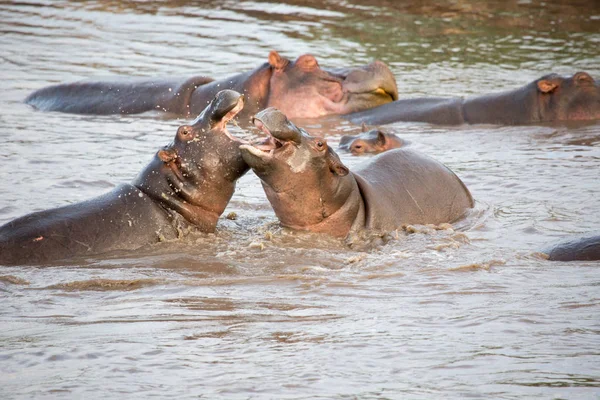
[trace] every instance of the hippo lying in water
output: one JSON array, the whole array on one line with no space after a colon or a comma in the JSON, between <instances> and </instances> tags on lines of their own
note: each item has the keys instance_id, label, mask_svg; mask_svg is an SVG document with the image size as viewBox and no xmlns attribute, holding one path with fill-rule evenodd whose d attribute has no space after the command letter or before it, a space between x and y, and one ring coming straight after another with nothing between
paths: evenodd
<instances>
[{"instance_id":1,"label":"hippo lying in water","mask_svg":"<svg viewBox=\"0 0 600 400\"><path fill-rule=\"evenodd\" d=\"M556 261L595 261L600 260L600 233L590 236L579 236L553 245L542 251L549 256L549 260Z\"/></svg>"},{"instance_id":2,"label":"hippo lying in water","mask_svg":"<svg viewBox=\"0 0 600 400\"><path fill-rule=\"evenodd\" d=\"M357 124L363 123L380 125L403 121L449 125L466 124L488 124L517 125L565 121L600 120L600 85L586 72L579 72L571 77L565 77L554 74L547 75L520 88L510 91L464 99L458 98L419 98L398 100L366 111L350 114L346 118Z\"/></svg>"},{"instance_id":3,"label":"hippo lying in water","mask_svg":"<svg viewBox=\"0 0 600 400\"><path fill-rule=\"evenodd\" d=\"M340 150L346 151L356 156L359 156L365 154L374 154L397 148L402 147L409 143L394 134L385 132L379 129L367 130L366 126L364 123L362 127L363 131L361 134L353 135L345 135L341 137L339 147Z\"/></svg>"},{"instance_id":4,"label":"hippo lying in water","mask_svg":"<svg viewBox=\"0 0 600 400\"><path fill-rule=\"evenodd\" d=\"M197 115L214 97L218 91L226 89L236 90L246 96L246 109L237 117L244 122L257 112L269 106L277 107L293 118L312 118L335 114L346 114L378 106L397 99L398 95L395 78L387 66L379 61L360 67L340 69L327 71L320 68L315 56L305 54L293 62L271 50L267 62L254 70L217 81L202 76L180 79L130 79L119 81L87 81L51 86L38 90L26 98L25 102L43 111L56 111L85 114L134 114L154 110L163 111L186 117Z\"/></svg>"},{"instance_id":5,"label":"hippo lying in water","mask_svg":"<svg viewBox=\"0 0 600 400\"><path fill-rule=\"evenodd\" d=\"M330 234L341 238L366 229L381 232L393 231L405 224L436 224L458 220L473 207L473 200L468 190L460 179L444 165L430 158L412 151L400 149L385 152L371 159L361 168L351 173L342 163L336 153L328 147L324 139L311 136L288 120L284 114L272 107L254 116L255 125L267 134L268 140L260 145L240 145L243 158L261 180L265 193L282 225L290 228Z\"/></svg>"},{"instance_id":6,"label":"hippo lying in water","mask_svg":"<svg viewBox=\"0 0 600 400\"><path fill-rule=\"evenodd\" d=\"M160 151L132 184L121 185L105 195L83 202L27 215L14 220L0 227L0 264L8 265L23 264L40 264L121 249L133 249L162 240L176 238L189 227L205 232L213 232L219 217L228 203L234 191L236 180L249 169L240 154L239 147L243 142L230 135L225 126L243 108L243 96L234 91L226 90L219 93L191 125L179 127L173 143Z\"/></svg>"}]
</instances>

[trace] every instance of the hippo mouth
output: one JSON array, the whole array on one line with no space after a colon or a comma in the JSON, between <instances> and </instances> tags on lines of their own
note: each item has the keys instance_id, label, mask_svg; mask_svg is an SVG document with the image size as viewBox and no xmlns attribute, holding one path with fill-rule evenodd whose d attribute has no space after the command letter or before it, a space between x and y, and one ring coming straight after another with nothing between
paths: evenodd
<instances>
[{"instance_id":1,"label":"hippo mouth","mask_svg":"<svg viewBox=\"0 0 600 400\"><path fill-rule=\"evenodd\" d=\"M252 145L259 150L270 155L271 155L278 149L283 148L284 144L281 140L277 139L266 126L263 122L256 118L253 119L253 124L260 130L265 134L265 138L261 141Z\"/></svg>"},{"instance_id":2,"label":"hippo mouth","mask_svg":"<svg viewBox=\"0 0 600 400\"><path fill-rule=\"evenodd\" d=\"M398 100L398 94L393 92L389 92L387 91L383 88L380 87L376 89L369 92L368 93L368 94L381 96L385 97L389 97L390 101L394 101Z\"/></svg>"},{"instance_id":3,"label":"hippo mouth","mask_svg":"<svg viewBox=\"0 0 600 400\"><path fill-rule=\"evenodd\" d=\"M251 144L250 143L246 143L240 146L240 150L248 152L253 156L259 159L266 160L264 161L271 159L276 151L284 147L285 143L273 136L272 134L262 121L253 118L254 125L266 135L263 139Z\"/></svg>"},{"instance_id":4,"label":"hippo mouth","mask_svg":"<svg viewBox=\"0 0 600 400\"><path fill-rule=\"evenodd\" d=\"M248 142L235 136L231 134L227 128L227 125L231 120L236 126L237 124L234 119L242 110L244 106L244 96L240 96L236 102L232 106L230 110L226 112L226 113L217 124L214 128L217 128L231 140L243 144L248 144Z\"/></svg>"}]
</instances>

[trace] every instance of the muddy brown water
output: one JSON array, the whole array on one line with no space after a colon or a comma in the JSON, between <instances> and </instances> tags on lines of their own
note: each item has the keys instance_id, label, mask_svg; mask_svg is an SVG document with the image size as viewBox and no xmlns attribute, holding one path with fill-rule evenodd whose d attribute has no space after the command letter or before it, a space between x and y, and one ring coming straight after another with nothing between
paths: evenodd
<instances>
[{"instance_id":1,"label":"muddy brown water","mask_svg":"<svg viewBox=\"0 0 600 400\"><path fill-rule=\"evenodd\" d=\"M236 212L237 220L220 219L218 234L193 236L181 243L165 243L130 253L118 253L50 267L1 267L0 272L0 393L1 399L60 398L393 399L404 398L598 398L600 394L600 265L596 262L549 263L536 253L543 245L565 235L600 230L600 124L512 127L486 126L444 127L421 124L397 124L386 127L419 150L447 164L464 180L477 202L476 212L453 230L418 229L413 233L399 232L384 243L351 250L337 240L281 230L254 174L244 176L226 213ZM326 66L337 67L380 59L391 65L403 97L469 95L514 88L551 71L568 74L584 69L600 80L600 6L595 2L488 1L471 4L458 0L450 3L371 1L333 1L241 2L222 0L213 2L53 1L0 2L0 62L3 83L0 98L0 224L26 213L88 199L134 178L158 148L170 142L180 121L156 116L87 116L37 112L21 102L28 93L45 85L91 77L122 76L208 75L222 77L262 64L272 48L291 58L310 51ZM357 128L337 121L305 121L310 132L324 134L335 147L341 134ZM343 154L342 159L352 167L363 161Z\"/></svg>"}]
</instances>

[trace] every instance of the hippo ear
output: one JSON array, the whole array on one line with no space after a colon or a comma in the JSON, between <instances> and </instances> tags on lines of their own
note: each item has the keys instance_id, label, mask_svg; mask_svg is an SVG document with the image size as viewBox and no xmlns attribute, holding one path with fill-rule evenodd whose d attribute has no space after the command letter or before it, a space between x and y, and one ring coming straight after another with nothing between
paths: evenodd
<instances>
[{"instance_id":1,"label":"hippo ear","mask_svg":"<svg viewBox=\"0 0 600 400\"><path fill-rule=\"evenodd\" d=\"M558 82L557 82L553 80L543 79L537 82L537 86L540 92L545 93L549 93L556 89L559 85Z\"/></svg>"},{"instance_id":2,"label":"hippo ear","mask_svg":"<svg viewBox=\"0 0 600 400\"><path fill-rule=\"evenodd\" d=\"M289 64L289 60L280 56L275 50L272 50L269 54L268 61L269 59L269 63L274 69L278 70L282 70Z\"/></svg>"},{"instance_id":3,"label":"hippo ear","mask_svg":"<svg viewBox=\"0 0 600 400\"><path fill-rule=\"evenodd\" d=\"M328 149L327 160L329 168L331 172L338 176L345 176L349 174L349 170L340 160L338 155L329 148Z\"/></svg>"},{"instance_id":4,"label":"hippo ear","mask_svg":"<svg viewBox=\"0 0 600 400\"><path fill-rule=\"evenodd\" d=\"M158 151L157 155L159 159L165 163L169 163L174 161L178 156L176 150L169 148L166 147Z\"/></svg>"},{"instance_id":5,"label":"hippo ear","mask_svg":"<svg viewBox=\"0 0 600 400\"><path fill-rule=\"evenodd\" d=\"M379 130L377 132L377 136L376 143L377 145L384 146L387 140L384 133Z\"/></svg>"}]
</instances>

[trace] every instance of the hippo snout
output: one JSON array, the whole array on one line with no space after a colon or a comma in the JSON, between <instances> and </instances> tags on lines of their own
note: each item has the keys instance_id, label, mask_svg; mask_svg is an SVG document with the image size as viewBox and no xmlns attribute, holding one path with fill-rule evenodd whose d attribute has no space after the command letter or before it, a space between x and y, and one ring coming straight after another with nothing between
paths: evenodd
<instances>
[{"instance_id":1,"label":"hippo snout","mask_svg":"<svg viewBox=\"0 0 600 400\"><path fill-rule=\"evenodd\" d=\"M369 64L360 68L355 68L348 71L343 82L343 86L346 91L356 94L369 94L388 99L384 101L393 101L398 99L398 90L396 80L392 72L386 64L377 60Z\"/></svg>"},{"instance_id":2,"label":"hippo snout","mask_svg":"<svg viewBox=\"0 0 600 400\"><path fill-rule=\"evenodd\" d=\"M391 70L386 64L379 60L375 60L375 61L368 65L367 64L367 69L371 69L375 81L379 83L379 88L385 91L394 101L398 99L398 92L397 83L395 78Z\"/></svg>"}]
</instances>

